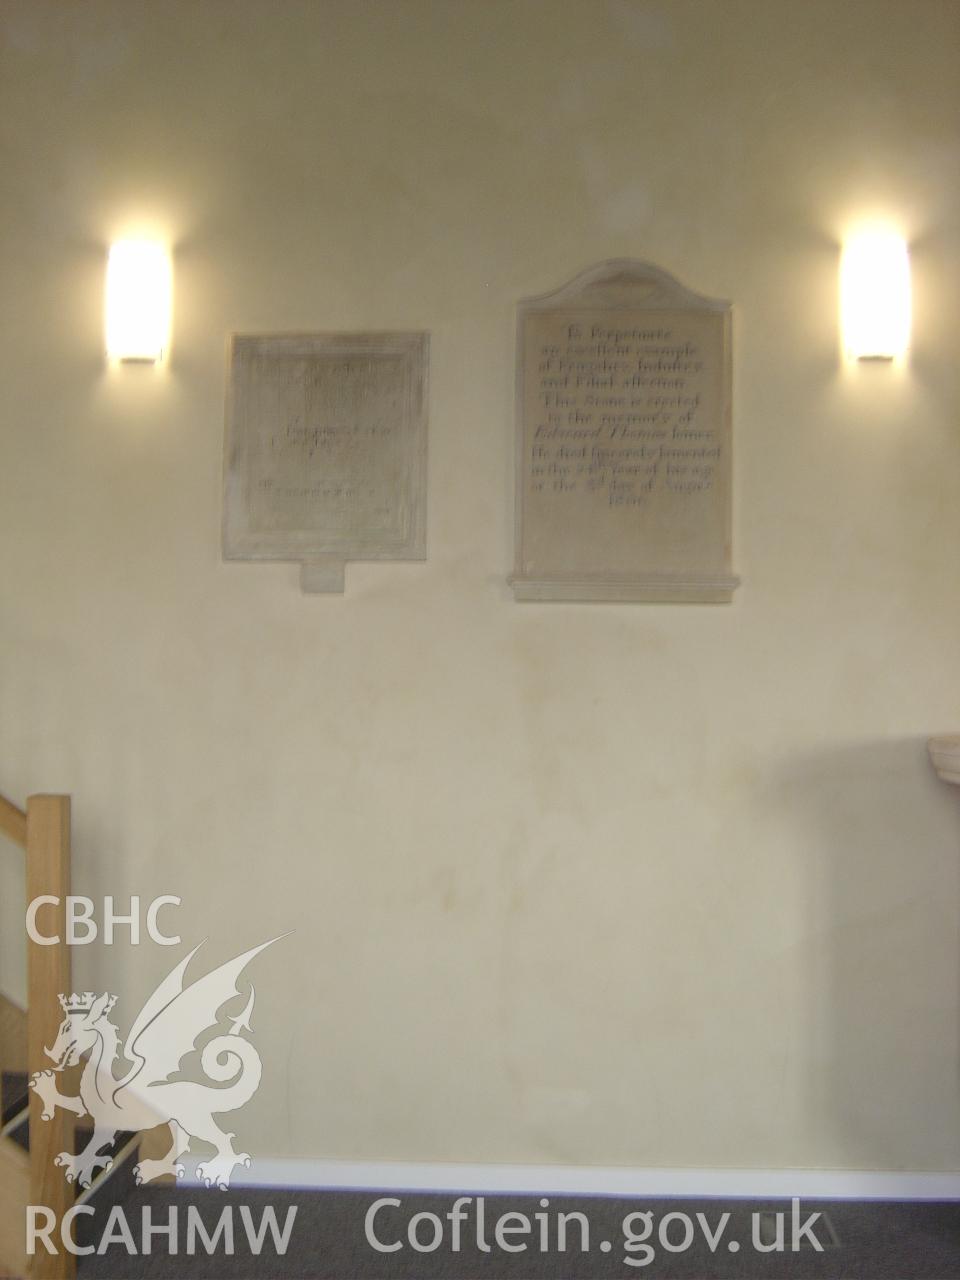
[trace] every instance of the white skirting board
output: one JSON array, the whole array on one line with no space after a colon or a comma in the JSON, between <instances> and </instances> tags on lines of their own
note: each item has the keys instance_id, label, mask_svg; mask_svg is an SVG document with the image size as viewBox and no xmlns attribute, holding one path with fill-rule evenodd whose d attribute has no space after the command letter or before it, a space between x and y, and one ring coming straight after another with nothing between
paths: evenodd
<instances>
[{"instance_id":1,"label":"white skirting board","mask_svg":"<svg viewBox=\"0 0 960 1280\"><path fill-rule=\"evenodd\" d=\"M281 1158L254 1158L249 1169L237 1168L231 1181L231 1187L268 1187L325 1190L343 1189L486 1194L558 1194L588 1196L662 1198L784 1198L922 1201L927 1200L960 1200L960 1172L914 1172L814 1169L686 1169L536 1165L322 1161ZM189 1164L186 1185L196 1185L194 1166Z\"/></svg>"}]
</instances>

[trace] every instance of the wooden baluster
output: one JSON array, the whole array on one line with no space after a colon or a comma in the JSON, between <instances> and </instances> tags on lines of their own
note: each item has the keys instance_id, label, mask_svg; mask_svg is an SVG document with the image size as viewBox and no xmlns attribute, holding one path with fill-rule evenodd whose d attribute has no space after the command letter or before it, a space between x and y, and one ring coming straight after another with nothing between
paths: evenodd
<instances>
[{"instance_id":1,"label":"wooden baluster","mask_svg":"<svg viewBox=\"0 0 960 1280\"><path fill-rule=\"evenodd\" d=\"M46 894L59 898L59 906L45 905L39 913L38 925L46 936L59 935L59 943L46 946L28 940L28 1069L31 1073L53 1067L43 1048L54 1044L62 1016L57 994L71 992L71 961L66 939L66 899L70 892L70 797L55 795L30 796L27 805L27 902ZM53 1238L59 1242L59 1224L66 1210L74 1204L75 1190L54 1162L57 1153L74 1150L74 1117L58 1108L50 1121L41 1120L42 1101L31 1092L29 1111L31 1204L47 1206L56 1216L58 1226ZM74 1280L76 1258L64 1249L50 1256L40 1241L30 1269L31 1280Z\"/></svg>"}]
</instances>

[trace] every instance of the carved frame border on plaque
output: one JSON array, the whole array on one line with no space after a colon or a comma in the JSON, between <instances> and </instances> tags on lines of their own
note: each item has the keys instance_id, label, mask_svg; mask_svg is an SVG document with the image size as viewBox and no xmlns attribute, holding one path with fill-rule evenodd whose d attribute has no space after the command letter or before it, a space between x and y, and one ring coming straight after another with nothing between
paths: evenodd
<instances>
[{"instance_id":1,"label":"carved frame border on plaque","mask_svg":"<svg viewBox=\"0 0 960 1280\"><path fill-rule=\"evenodd\" d=\"M662 269L640 261L618 258L588 268L557 290L520 301L517 321L515 570L509 579L517 601L729 603L740 579L732 573L732 404L731 303L695 294ZM699 501L706 518L702 529L681 528L674 539L670 528L654 527L663 548L650 547L650 525L643 534L643 512L632 518L604 512L605 501L614 506L613 480L605 497L574 499L580 525L595 521L598 545L604 538L614 567L588 561L574 541L578 530L566 528L539 490L567 479L575 491L578 465L585 487L601 488L599 467L591 462L592 442L580 463L558 462L563 445L539 449L539 474L547 473L545 482L534 477L536 415L546 439L553 430L574 439L573 427L547 425L545 377L536 389L529 380L546 362L534 364L533 329L541 316L539 335L547 334L550 313L574 326L580 321L596 324L598 314L621 323L631 312L652 328L674 316L673 329L702 331L713 342L708 430L699 434L716 441L704 489L716 490ZM574 394L552 397L556 407L567 406L552 421L591 423L579 433L586 438L595 428L584 407L591 399ZM667 525L679 498L665 492L664 475L648 462L646 489L659 485L657 518ZM636 484L625 500L642 507L645 486ZM671 465L692 477L697 466L680 461ZM693 446L673 450L677 457L694 457ZM642 459L644 446L637 444L632 455ZM563 556L585 563L562 564ZM571 447L567 457L575 457L581 450ZM553 547L566 539L566 551ZM559 536L551 537L550 520ZM642 471L642 460L632 470ZM560 477L551 481L551 469Z\"/></svg>"},{"instance_id":2,"label":"carved frame border on plaque","mask_svg":"<svg viewBox=\"0 0 960 1280\"><path fill-rule=\"evenodd\" d=\"M422 331L264 335L233 335L230 344L224 457L223 555L227 560L300 561L303 592L344 592L346 561L424 560L426 556L426 485L429 334ZM283 466L289 505L308 515L300 528L284 509L273 476ZM372 421L363 421L365 401L379 397L381 404ZM291 486L289 477L299 466L304 484ZM322 459L326 450L330 483L324 482ZM350 362L358 366L351 384ZM364 369L370 385L362 387ZM371 474L361 474L366 461Z\"/></svg>"}]
</instances>

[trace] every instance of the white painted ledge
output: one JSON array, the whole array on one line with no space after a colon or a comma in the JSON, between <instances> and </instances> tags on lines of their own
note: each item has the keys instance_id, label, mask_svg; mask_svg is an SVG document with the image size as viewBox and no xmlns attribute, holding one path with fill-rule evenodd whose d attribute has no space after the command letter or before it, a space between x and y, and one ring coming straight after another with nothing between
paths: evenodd
<instances>
[{"instance_id":1,"label":"white painted ledge","mask_svg":"<svg viewBox=\"0 0 960 1280\"><path fill-rule=\"evenodd\" d=\"M960 735L945 735L928 739L928 749L931 760L938 775L945 782L960 786Z\"/></svg>"},{"instance_id":2,"label":"white painted ledge","mask_svg":"<svg viewBox=\"0 0 960 1280\"><path fill-rule=\"evenodd\" d=\"M960 1172L911 1172L811 1169L775 1170L751 1169L670 1169L578 1166L326 1161L279 1158L254 1159L249 1169L237 1169L232 1184L236 1187L269 1187L326 1190L340 1189L487 1194L553 1194L658 1198L779 1198L893 1200L960 1200ZM197 1185L192 1169L184 1182Z\"/></svg>"}]
</instances>

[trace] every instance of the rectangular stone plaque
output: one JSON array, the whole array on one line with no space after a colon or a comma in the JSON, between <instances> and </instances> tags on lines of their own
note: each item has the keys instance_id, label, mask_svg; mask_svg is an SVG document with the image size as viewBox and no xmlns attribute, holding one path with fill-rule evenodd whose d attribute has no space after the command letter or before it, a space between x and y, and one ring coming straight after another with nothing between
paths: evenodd
<instances>
[{"instance_id":1,"label":"rectangular stone plaque","mask_svg":"<svg viewBox=\"0 0 960 1280\"><path fill-rule=\"evenodd\" d=\"M510 581L517 600L673 602L729 602L739 581L731 570L731 382L730 303L695 295L659 268L630 260L614 260L587 270L556 292L520 302L518 320L516 567Z\"/></svg>"},{"instance_id":2,"label":"rectangular stone plaque","mask_svg":"<svg viewBox=\"0 0 960 1280\"><path fill-rule=\"evenodd\" d=\"M350 560L424 560L425 552L426 453L428 337L426 333L329 334L232 337L225 443L223 548L227 559L300 561L302 590L310 592L343 592L345 563Z\"/></svg>"}]
</instances>

